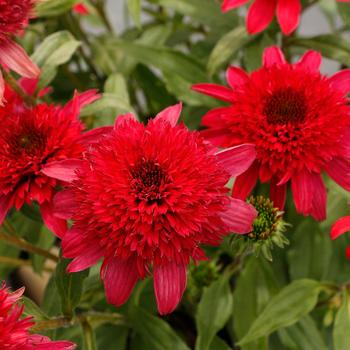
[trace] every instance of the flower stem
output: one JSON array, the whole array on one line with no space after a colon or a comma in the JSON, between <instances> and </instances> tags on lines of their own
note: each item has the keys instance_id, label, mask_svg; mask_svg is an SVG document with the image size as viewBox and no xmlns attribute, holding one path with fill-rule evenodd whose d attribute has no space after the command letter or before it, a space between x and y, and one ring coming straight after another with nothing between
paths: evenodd
<instances>
[{"instance_id":1,"label":"flower stem","mask_svg":"<svg viewBox=\"0 0 350 350\"><path fill-rule=\"evenodd\" d=\"M46 250L35 246L21 238L15 236L0 232L0 240L1 240L7 243L12 246L19 248L28 252L40 255L45 257L56 262L60 261L59 260L58 256L57 256Z\"/></svg>"},{"instance_id":2,"label":"flower stem","mask_svg":"<svg viewBox=\"0 0 350 350\"><path fill-rule=\"evenodd\" d=\"M30 260L19 259L10 257L2 256L0 256L0 265L4 265L16 267L25 266L32 266L32 264ZM52 269L46 268L44 268L44 271L51 272L52 272Z\"/></svg>"}]
</instances>

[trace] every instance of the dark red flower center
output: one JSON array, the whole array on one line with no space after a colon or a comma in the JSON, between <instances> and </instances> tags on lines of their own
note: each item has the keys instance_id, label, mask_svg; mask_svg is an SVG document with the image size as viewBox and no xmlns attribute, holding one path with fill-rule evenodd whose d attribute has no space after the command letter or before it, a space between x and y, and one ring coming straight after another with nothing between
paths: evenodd
<instances>
[{"instance_id":1,"label":"dark red flower center","mask_svg":"<svg viewBox=\"0 0 350 350\"><path fill-rule=\"evenodd\" d=\"M30 17L33 6L33 0L0 0L0 34L15 34L22 30L26 25Z\"/></svg>"},{"instance_id":2,"label":"dark red flower center","mask_svg":"<svg viewBox=\"0 0 350 350\"><path fill-rule=\"evenodd\" d=\"M163 196L162 186L167 183L168 179L167 175L160 165L156 161L150 160L142 159L130 170L131 178L131 189L135 194L137 199L146 201L149 203L160 201Z\"/></svg>"},{"instance_id":3,"label":"dark red flower center","mask_svg":"<svg viewBox=\"0 0 350 350\"><path fill-rule=\"evenodd\" d=\"M304 95L300 92L296 91L291 88L287 88L275 92L266 99L264 109L263 111L266 117L269 124L276 124L299 123L304 121L306 114L307 110L307 106Z\"/></svg>"}]
</instances>

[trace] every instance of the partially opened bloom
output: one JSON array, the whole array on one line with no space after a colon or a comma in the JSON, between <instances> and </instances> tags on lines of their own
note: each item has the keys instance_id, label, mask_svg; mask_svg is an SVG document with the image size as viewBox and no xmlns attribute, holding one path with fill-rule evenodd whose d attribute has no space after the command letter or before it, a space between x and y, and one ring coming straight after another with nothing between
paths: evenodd
<instances>
[{"instance_id":1,"label":"partially opened bloom","mask_svg":"<svg viewBox=\"0 0 350 350\"><path fill-rule=\"evenodd\" d=\"M350 165L349 161L350 151L350 110L346 96L350 89L350 70L344 70L330 77L320 74L319 69L321 62L321 55L314 51L309 51L295 64L287 63L279 47L272 47L265 50L262 68L249 74L237 67L230 67L227 72L227 78L230 88L211 84L200 84L193 86L195 90L228 102L229 106L211 110L205 115L202 122L207 128L203 133L206 138L221 147L229 147L243 143L252 143L256 145L257 159L246 172L237 178L233 190L233 197L244 199L251 191L259 177L262 182L270 181L271 197L277 207L283 208L286 196L287 183L291 182L292 191L297 211L305 215L311 215L318 220L323 220L326 216L326 189L321 176L324 171L341 186L350 191Z\"/></svg>"},{"instance_id":2,"label":"partially opened bloom","mask_svg":"<svg viewBox=\"0 0 350 350\"><path fill-rule=\"evenodd\" d=\"M4 283L0 289L0 349L3 350L74 350L76 346L72 343L67 341L52 341L47 337L40 335L30 333L30 328L34 326L35 324L32 317L23 317L24 306L19 302L24 291L24 287L12 293L7 289Z\"/></svg>"},{"instance_id":3,"label":"partially opened bloom","mask_svg":"<svg viewBox=\"0 0 350 350\"><path fill-rule=\"evenodd\" d=\"M267 28L272 21L276 13L278 22L282 31L286 35L292 34L299 25L302 7L301 4L301 0L253 0L248 12L247 19L247 29L250 34L255 34L261 32ZM222 11L225 12L247 4L250 0L224 0L222 4ZM336 0L339 2L350 2L350 0Z\"/></svg>"},{"instance_id":4,"label":"partially opened bloom","mask_svg":"<svg viewBox=\"0 0 350 350\"><path fill-rule=\"evenodd\" d=\"M350 216L345 216L345 217L338 219L333 226L332 226L330 235L333 240L337 238L345 233L350 231ZM346 256L350 261L350 245L346 250Z\"/></svg>"},{"instance_id":5,"label":"partially opened bloom","mask_svg":"<svg viewBox=\"0 0 350 350\"><path fill-rule=\"evenodd\" d=\"M0 63L5 69L9 68L24 77L31 78L36 78L40 73L39 69L30 59L24 50L13 40L13 36L20 34L24 30L33 14L33 9L35 0L0 0ZM0 73L0 106L3 102L3 95L5 86L2 74Z\"/></svg>"},{"instance_id":6,"label":"partially opened bloom","mask_svg":"<svg viewBox=\"0 0 350 350\"><path fill-rule=\"evenodd\" d=\"M57 186L64 184L60 179L60 173L62 164L74 166L74 159L80 158L85 150L85 137L89 138L89 133L82 135L83 125L78 118L81 108L99 97L94 90L89 91L82 94L75 94L74 98L65 107L43 104L30 108L24 105L23 101L14 93L6 88L6 94L8 101L0 110L1 133L0 138L0 225L10 209L14 207L18 210L26 203L30 204L33 200L39 204L43 219L48 227L60 236L65 232L66 224L64 220L59 220L51 215L52 209L51 201Z\"/></svg>"},{"instance_id":7,"label":"partially opened bloom","mask_svg":"<svg viewBox=\"0 0 350 350\"><path fill-rule=\"evenodd\" d=\"M186 285L186 270L191 258L196 261L206 258L200 244L218 245L222 237L230 232L243 234L251 231L256 212L252 206L243 201L229 197L225 185L231 177L239 174L251 164L255 156L254 146L247 144L219 152L202 138L198 132L190 132L184 125L176 125L181 111L181 105L176 105L165 110L145 126L137 121L132 115L121 116L117 120L113 131L92 148L77 172L77 177L66 191L58 193L55 199L56 216L73 219L73 226L62 239L63 257L74 258L67 270L74 272L86 269L102 258L101 277L104 283L107 298L110 303L119 306L127 300L137 280L153 272L155 293L159 312L165 314L172 312L181 298Z\"/></svg>"}]
</instances>

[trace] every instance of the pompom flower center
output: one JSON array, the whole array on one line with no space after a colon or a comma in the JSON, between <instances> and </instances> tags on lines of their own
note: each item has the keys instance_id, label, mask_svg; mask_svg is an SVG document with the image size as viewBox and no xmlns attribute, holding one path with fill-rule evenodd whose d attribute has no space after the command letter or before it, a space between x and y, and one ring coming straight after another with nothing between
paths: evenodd
<instances>
[{"instance_id":1,"label":"pompom flower center","mask_svg":"<svg viewBox=\"0 0 350 350\"><path fill-rule=\"evenodd\" d=\"M304 121L307 111L307 105L303 94L290 88L286 88L277 91L268 97L267 97L263 111L267 118L268 124L276 124L299 123Z\"/></svg>"},{"instance_id":2,"label":"pompom flower center","mask_svg":"<svg viewBox=\"0 0 350 350\"><path fill-rule=\"evenodd\" d=\"M162 199L163 195L162 186L168 182L168 177L167 175L160 165L160 164L153 160L142 159L130 170L131 178L131 187L137 199L140 200L146 201L150 203L156 202Z\"/></svg>"},{"instance_id":3,"label":"pompom flower center","mask_svg":"<svg viewBox=\"0 0 350 350\"><path fill-rule=\"evenodd\" d=\"M0 0L0 34L5 34L9 35L12 34L16 34L23 29L27 24L30 17L33 6L33 0Z\"/></svg>"}]
</instances>

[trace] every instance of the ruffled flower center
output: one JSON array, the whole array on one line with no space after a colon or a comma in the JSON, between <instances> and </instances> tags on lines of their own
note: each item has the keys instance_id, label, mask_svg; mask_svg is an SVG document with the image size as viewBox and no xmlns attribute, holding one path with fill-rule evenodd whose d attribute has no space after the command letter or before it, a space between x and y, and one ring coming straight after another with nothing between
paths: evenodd
<instances>
[{"instance_id":1,"label":"ruffled flower center","mask_svg":"<svg viewBox=\"0 0 350 350\"><path fill-rule=\"evenodd\" d=\"M162 199L163 195L163 187L168 181L168 177L166 173L162 168L159 163L153 160L141 159L135 166L131 168L130 172L131 176L131 188L137 199L151 203L157 202Z\"/></svg>"},{"instance_id":2,"label":"ruffled flower center","mask_svg":"<svg viewBox=\"0 0 350 350\"><path fill-rule=\"evenodd\" d=\"M276 124L299 123L304 121L307 111L307 106L305 96L301 93L290 88L285 88L275 92L271 95L267 97L265 103L263 111L266 116L267 120L269 124Z\"/></svg>"},{"instance_id":3,"label":"ruffled flower center","mask_svg":"<svg viewBox=\"0 0 350 350\"><path fill-rule=\"evenodd\" d=\"M0 34L16 34L20 31L24 29L28 22L33 6L33 0L0 0Z\"/></svg>"}]
</instances>

